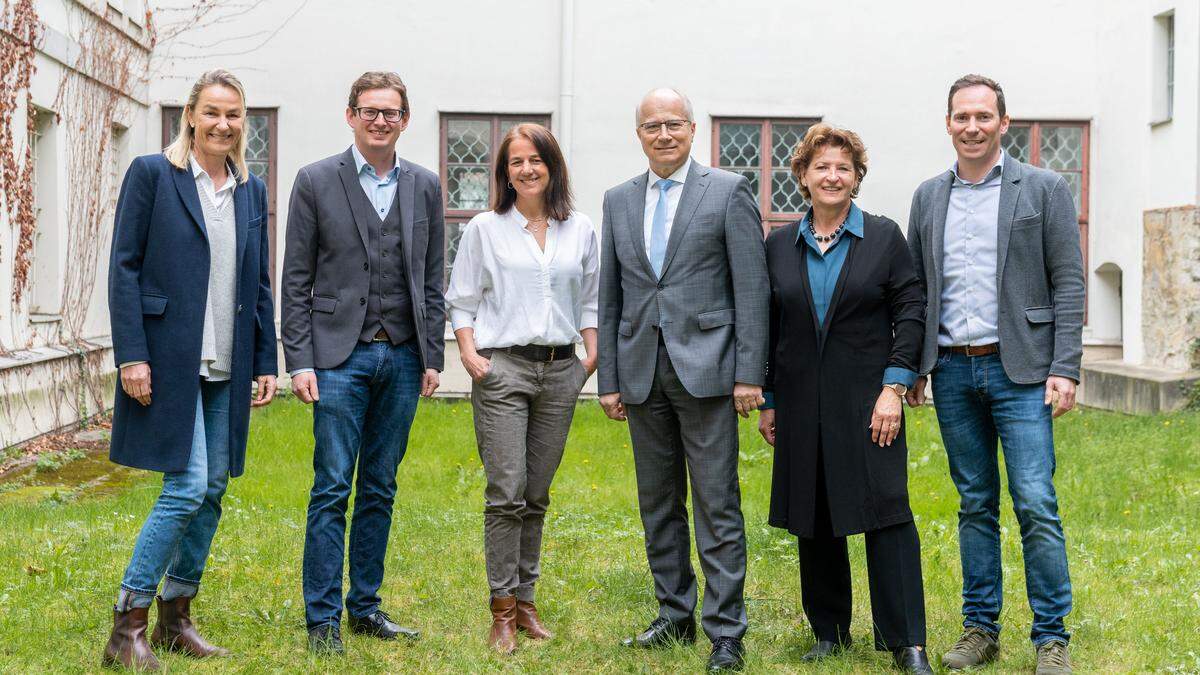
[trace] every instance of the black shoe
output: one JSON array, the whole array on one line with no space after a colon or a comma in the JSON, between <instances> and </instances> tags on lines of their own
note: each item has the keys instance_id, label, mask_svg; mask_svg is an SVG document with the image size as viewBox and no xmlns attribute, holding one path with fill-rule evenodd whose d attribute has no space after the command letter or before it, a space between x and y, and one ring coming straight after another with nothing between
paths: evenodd
<instances>
[{"instance_id":1,"label":"black shoe","mask_svg":"<svg viewBox=\"0 0 1200 675\"><path fill-rule=\"evenodd\" d=\"M364 617L349 617L349 628L354 633L368 635L386 640L392 640L400 636L413 641L419 638L419 631L401 626L393 622L387 614L380 610L376 611Z\"/></svg>"},{"instance_id":2,"label":"black shoe","mask_svg":"<svg viewBox=\"0 0 1200 675\"><path fill-rule=\"evenodd\" d=\"M743 670L745 649L741 639L732 637L721 637L714 639L712 649L707 666L708 672L733 671Z\"/></svg>"},{"instance_id":3,"label":"black shoe","mask_svg":"<svg viewBox=\"0 0 1200 675\"><path fill-rule=\"evenodd\" d=\"M929 662L923 645L916 645L892 650L893 660L897 668L909 673L916 673L922 675L933 675L933 671Z\"/></svg>"},{"instance_id":4,"label":"black shoe","mask_svg":"<svg viewBox=\"0 0 1200 675\"><path fill-rule=\"evenodd\" d=\"M696 638L696 628L694 618L690 618L676 622L660 617L655 619L645 631L634 637L625 639L622 643L625 647L651 648L666 647L675 643L690 644L694 643Z\"/></svg>"},{"instance_id":5,"label":"black shoe","mask_svg":"<svg viewBox=\"0 0 1200 675\"><path fill-rule=\"evenodd\" d=\"M846 650L851 644L850 636L846 636L845 641L840 643L824 640L818 640L814 646L805 654L799 660L803 662L816 662L829 657L835 656Z\"/></svg>"},{"instance_id":6,"label":"black shoe","mask_svg":"<svg viewBox=\"0 0 1200 675\"><path fill-rule=\"evenodd\" d=\"M327 623L309 629L308 634L309 651L317 655L343 655L345 651L340 636L340 629L337 624Z\"/></svg>"}]
</instances>

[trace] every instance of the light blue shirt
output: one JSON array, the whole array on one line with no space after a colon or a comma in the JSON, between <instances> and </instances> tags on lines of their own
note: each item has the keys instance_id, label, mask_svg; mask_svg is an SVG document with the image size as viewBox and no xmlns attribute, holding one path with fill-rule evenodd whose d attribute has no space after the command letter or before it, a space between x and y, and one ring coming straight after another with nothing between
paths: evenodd
<instances>
[{"instance_id":1,"label":"light blue shirt","mask_svg":"<svg viewBox=\"0 0 1200 675\"><path fill-rule=\"evenodd\" d=\"M953 177L944 229L943 278L938 346L986 345L998 342L998 290L997 285L998 213L1005 153L1001 152L996 163L982 180L973 184L963 180L957 170L957 162L952 168Z\"/></svg>"},{"instance_id":2,"label":"light blue shirt","mask_svg":"<svg viewBox=\"0 0 1200 675\"><path fill-rule=\"evenodd\" d=\"M384 220L389 213L396 196L399 171L398 163L394 158L392 169L382 177L378 176L373 166L368 162L355 145L351 145L351 150L357 169L357 174L361 187L374 209L380 220Z\"/></svg>"},{"instance_id":3,"label":"light blue shirt","mask_svg":"<svg viewBox=\"0 0 1200 675\"><path fill-rule=\"evenodd\" d=\"M819 322L822 328L848 251L847 234L862 240L864 230L863 215L858 206L852 202L843 229L827 249L822 252L810 229L812 210L808 212L800 224L795 245L806 247L806 264L813 305ZM886 367L883 376L883 384L902 384L906 387L912 387L919 375L915 372L901 367ZM773 392L767 392L763 395L766 402L759 409L771 409L775 408Z\"/></svg>"}]
</instances>

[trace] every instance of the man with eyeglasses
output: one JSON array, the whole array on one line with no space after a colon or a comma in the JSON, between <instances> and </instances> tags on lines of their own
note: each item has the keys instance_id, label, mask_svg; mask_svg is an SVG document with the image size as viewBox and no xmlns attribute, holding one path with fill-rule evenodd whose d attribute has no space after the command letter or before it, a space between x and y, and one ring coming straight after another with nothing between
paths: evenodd
<instances>
[{"instance_id":1,"label":"man with eyeglasses","mask_svg":"<svg viewBox=\"0 0 1200 675\"><path fill-rule=\"evenodd\" d=\"M314 480L308 508L302 579L310 650L319 654L343 652L340 630L346 511L352 484L358 486L350 531L349 590L344 599L351 630L382 639L417 638L417 631L397 626L381 608L379 595L396 488L395 474L405 450L419 395L432 396L438 387L444 348L444 221L439 181L435 173L397 157L395 146L409 119L407 89L398 74L368 71L352 84L346 116L355 140L348 150L300 169L290 198L282 286L282 338L293 390L303 402L313 404Z\"/></svg>"},{"instance_id":2,"label":"man with eyeglasses","mask_svg":"<svg viewBox=\"0 0 1200 675\"><path fill-rule=\"evenodd\" d=\"M636 132L649 163L649 170L608 191L604 199L601 256L598 383L601 403L608 417L629 423L648 560L660 611L644 632L624 642L629 647L656 648L695 640L696 579L691 563L686 500L690 478L698 554L706 582L701 624L713 645L708 670L742 669L747 618L743 597L746 549L738 476L738 414L745 417L760 404L766 364L769 286L758 202L746 177L706 166L689 159L696 128L690 101L675 89L656 89L645 96L636 111Z\"/></svg>"}]
</instances>

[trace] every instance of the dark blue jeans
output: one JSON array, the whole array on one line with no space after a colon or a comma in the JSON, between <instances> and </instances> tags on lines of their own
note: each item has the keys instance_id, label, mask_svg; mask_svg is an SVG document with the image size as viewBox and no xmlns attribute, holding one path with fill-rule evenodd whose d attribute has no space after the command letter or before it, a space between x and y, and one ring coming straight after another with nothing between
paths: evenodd
<instances>
[{"instance_id":1,"label":"dark blue jeans","mask_svg":"<svg viewBox=\"0 0 1200 675\"><path fill-rule=\"evenodd\" d=\"M1003 448L1009 490L1022 536L1027 595L1033 614L1031 637L1036 646L1055 639L1069 640L1063 621L1073 606L1064 536L1053 481L1056 466L1053 442L1051 408L1044 404L1044 384L1016 384L1007 377L998 355L975 357L948 353L940 356L932 372L934 402L952 477L960 496L959 532L963 585L964 626L977 626L998 635L1003 595L999 511L1000 481L997 456L997 439Z\"/></svg>"},{"instance_id":2,"label":"dark blue jeans","mask_svg":"<svg viewBox=\"0 0 1200 675\"><path fill-rule=\"evenodd\" d=\"M314 405L314 480L308 508L302 579L308 627L340 622L342 609L342 586L347 506L353 481L357 488L349 541L349 589L344 602L351 616L363 617L377 610L381 601L378 592L383 580L385 554L390 530L397 469L404 454L419 395L422 371L416 345L411 341L396 347L387 342L358 343L346 361L334 369L316 369L319 399Z\"/></svg>"}]
</instances>

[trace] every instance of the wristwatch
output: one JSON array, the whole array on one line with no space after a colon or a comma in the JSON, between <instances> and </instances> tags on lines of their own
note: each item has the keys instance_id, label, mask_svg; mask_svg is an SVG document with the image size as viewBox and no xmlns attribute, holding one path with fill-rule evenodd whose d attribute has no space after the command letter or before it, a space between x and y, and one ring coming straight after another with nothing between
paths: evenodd
<instances>
[{"instance_id":1,"label":"wristwatch","mask_svg":"<svg viewBox=\"0 0 1200 675\"><path fill-rule=\"evenodd\" d=\"M889 384L885 384L884 387L893 390L896 394L902 398L905 396L908 390L908 387L900 383L893 383Z\"/></svg>"}]
</instances>

